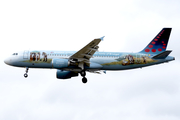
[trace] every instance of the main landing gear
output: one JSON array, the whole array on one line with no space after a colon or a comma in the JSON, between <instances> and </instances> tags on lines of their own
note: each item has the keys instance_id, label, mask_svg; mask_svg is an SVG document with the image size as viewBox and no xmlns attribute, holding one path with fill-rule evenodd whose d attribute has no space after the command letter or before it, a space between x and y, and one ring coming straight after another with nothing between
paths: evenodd
<instances>
[{"instance_id":1,"label":"main landing gear","mask_svg":"<svg viewBox=\"0 0 180 120\"><path fill-rule=\"evenodd\" d=\"M26 74L25 72L24 76L26 79L28 77L28 73L27 75L29 69L30 68L26 67L26 72L25 70Z\"/></svg>"},{"instance_id":2,"label":"main landing gear","mask_svg":"<svg viewBox=\"0 0 180 120\"><path fill-rule=\"evenodd\" d=\"M85 78L86 74L85 70L82 70L80 73L83 78L82 77L82 82L85 83L87 83L87 79L86 76Z\"/></svg>"}]
</instances>

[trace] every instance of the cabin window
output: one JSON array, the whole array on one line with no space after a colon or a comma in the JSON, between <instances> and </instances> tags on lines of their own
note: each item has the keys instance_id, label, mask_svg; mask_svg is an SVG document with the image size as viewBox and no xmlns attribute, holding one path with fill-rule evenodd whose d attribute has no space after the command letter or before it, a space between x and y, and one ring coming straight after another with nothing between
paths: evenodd
<instances>
[{"instance_id":1,"label":"cabin window","mask_svg":"<svg viewBox=\"0 0 180 120\"><path fill-rule=\"evenodd\" d=\"M18 55L18 53L15 54Z\"/></svg>"}]
</instances>

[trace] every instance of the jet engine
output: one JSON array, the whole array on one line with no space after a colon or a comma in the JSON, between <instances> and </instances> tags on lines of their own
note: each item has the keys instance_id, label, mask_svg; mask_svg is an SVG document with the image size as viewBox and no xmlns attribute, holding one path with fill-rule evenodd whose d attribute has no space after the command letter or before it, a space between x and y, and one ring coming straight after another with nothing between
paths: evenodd
<instances>
[{"instance_id":1,"label":"jet engine","mask_svg":"<svg viewBox=\"0 0 180 120\"><path fill-rule=\"evenodd\" d=\"M69 79L69 78L78 76L78 73L73 72L69 71L67 71L57 70L56 77L59 79Z\"/></svg>"},{"instance_id":2,"label":"jet engine","mask_svg":"<svg viewBox=\"0 0 180 120\"><path fill-rule=\"evenodd\" d=\"M59 69L62 68L68 67L70 65L70 61L69 63L68 59L53 59L52 62L52 67L55 68Z\"/></svg>"}]
</instances>

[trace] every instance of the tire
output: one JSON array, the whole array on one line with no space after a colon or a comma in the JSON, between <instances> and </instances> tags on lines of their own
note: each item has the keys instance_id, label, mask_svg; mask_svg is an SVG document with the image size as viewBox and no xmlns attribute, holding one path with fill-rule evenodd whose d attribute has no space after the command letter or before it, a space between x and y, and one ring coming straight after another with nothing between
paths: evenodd
<instances>
[{"instance_id":1,"label":"tire","mask_svg":"<svg viewBox=\"0 0 180 120\"><path fill-rule=\"evenodd\" d=\"M26 79L28 76L28 74L25 73L24 76Z\"/></svg>"},{"instance_id":2,"label":"tire","mask_svg":"<svg viewBox=\"0 0 180 120\"><path fill-rule=\"evenodd\" d=\"M84 77L83 76L82 81L84 84L87 83L87 79L88 78Z\"/></svg>"}]
</instances>

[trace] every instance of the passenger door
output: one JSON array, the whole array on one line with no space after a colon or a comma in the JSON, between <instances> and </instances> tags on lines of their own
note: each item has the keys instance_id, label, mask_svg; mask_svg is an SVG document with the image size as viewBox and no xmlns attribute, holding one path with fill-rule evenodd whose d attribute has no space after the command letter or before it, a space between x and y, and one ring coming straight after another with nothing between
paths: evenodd
<instances>
[{"instance_id":1,"label":"passenger door","mask_svg":"<svg viewBox=\"0 0 180 120\"><path fill-rule=\"evenodd\" d=\"M23 54L23 59L28 59L28 57L29 51L25 50Z\"/></svg>"}]
</instances>

